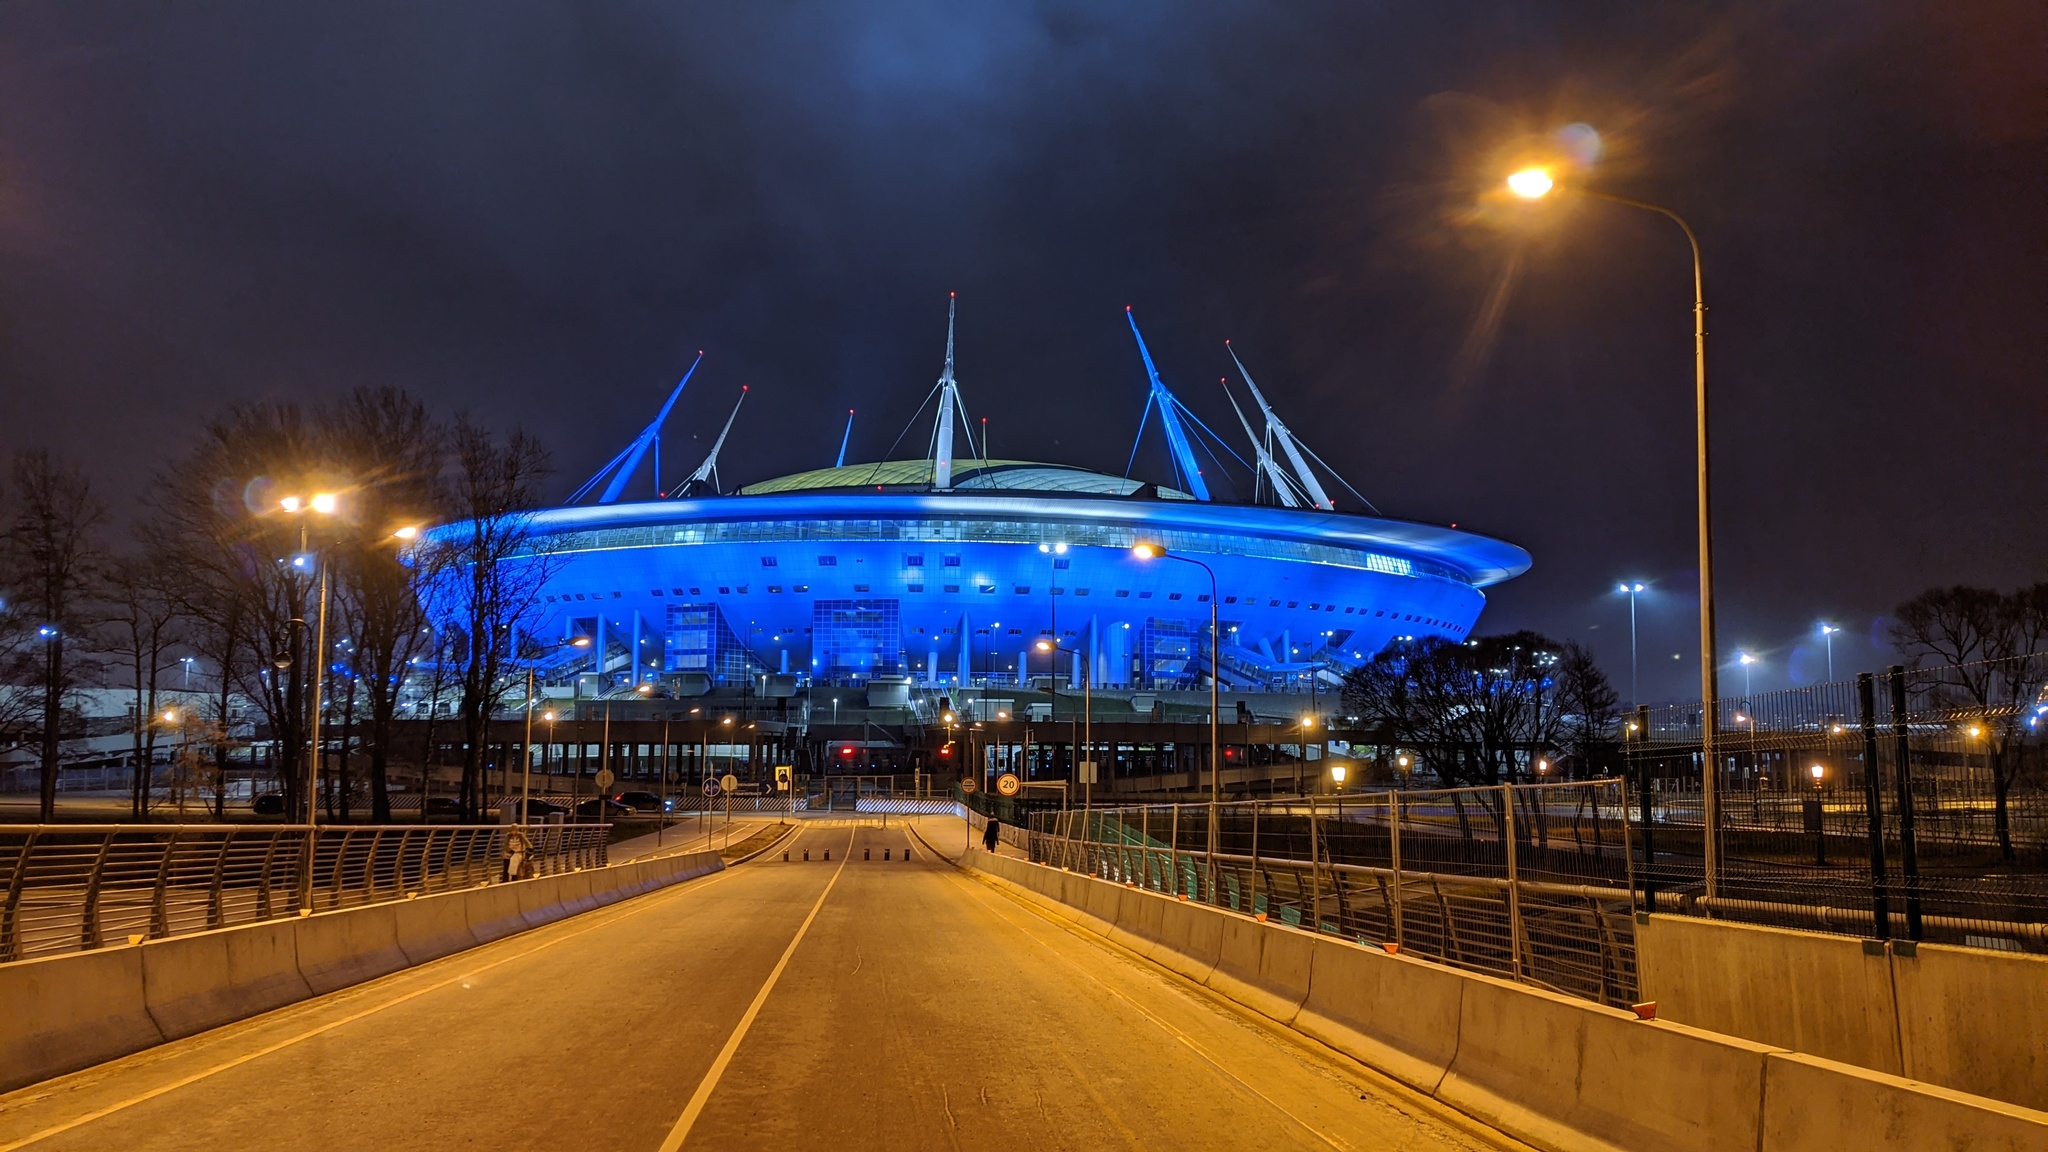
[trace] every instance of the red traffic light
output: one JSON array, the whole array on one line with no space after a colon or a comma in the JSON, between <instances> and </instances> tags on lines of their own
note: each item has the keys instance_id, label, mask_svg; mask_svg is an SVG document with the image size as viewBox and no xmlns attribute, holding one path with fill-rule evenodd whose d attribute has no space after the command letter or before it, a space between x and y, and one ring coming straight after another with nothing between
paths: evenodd
<instances>
[{"instance_id":1,"label":"red traffic light","mask_svg":"<svg viewBox=\"0 0 2048 1152\"><path fill-rule=\"evenodd\" d=\"M855 754L856 749L852 746L843 746L840 750L841 756L851 756Z\"/></svg>"}]
</instances>

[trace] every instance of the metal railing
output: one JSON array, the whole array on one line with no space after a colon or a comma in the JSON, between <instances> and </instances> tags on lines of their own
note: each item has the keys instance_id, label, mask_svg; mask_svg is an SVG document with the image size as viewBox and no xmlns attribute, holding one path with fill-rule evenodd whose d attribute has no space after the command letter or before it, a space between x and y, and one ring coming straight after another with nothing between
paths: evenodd
<instances>
[{"instance_id":1,"label":"metal railing","mask_svg":"<svg viewBox=\"0 0 2048 1152\"><path fill-rule=\"evenodd\" d=\"M1380 946L1466 969L1502 976L1610 1005L1626 1005L1636 998L1631 845L1621 781L1383 793L1217 805L1212 851L1208 804L1159 805L1035 814L1025 848L1036 861Z\"/></svg>"},{"instance_id":2,"label":"metal railing","mask_svg":"<svg viewBox=\"0 0 2048 1152\"><path fill-rule=\"evenodd\" d=\"M607 825L480 825L387 827L51 825L0 829L0 963L189 933L297 914L301 908L322 911L474 886L505 878L508 836L522 833L530 843L522 875L547 875L606 864Z\"/></svg>"}]
</instances>

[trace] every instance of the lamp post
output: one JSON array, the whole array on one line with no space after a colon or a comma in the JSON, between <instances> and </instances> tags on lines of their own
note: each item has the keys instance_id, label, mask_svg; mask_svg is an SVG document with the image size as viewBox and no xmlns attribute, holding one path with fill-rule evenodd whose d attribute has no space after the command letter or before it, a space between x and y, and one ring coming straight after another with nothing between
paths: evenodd
<instances>
[{"instance_id":1,"label":"lamp post","mask_svg":"<svg viewBox=\"0 0 2048 1152\"><path fill-rule=\"evenodd\" d=\"M1044 640L1038 641L1036 647L1053 655L1054 679L1057 680L1057 655L1063 651L1071 658L1079 661L1084 682L1083 744L1088 751L1084 754L1092 758L1092 663L1085 652L1075 649L1062 649L1055 640L1051 642ZM1084 778L1084 808L1092 806L1092 787L1093 779L1092 774ZM1082 761L1076 760L1077 771Z\"/></svg>"},{"instance_id":2,"label":"lamp post","mask_svg":"<svg viewBox=\"0 0 2048 1152\"><path fill-rule=\"evenodd\" d=\"M1702 782L1704 883L1706 897L1718 896L1719 767L1717 763L1718 725L1718 673L1712 557L1709 418L1705 347L1703 275L1698 238L1688 223L1674 211L1659 205L1578 187L1578 194L1662 215L1680 227L1690 246L1695 296L1694 307L1697 527L1700 581L1700 666L1702 705ZM1534 201L1550 194L1558 185L1547 170L1534 166L1509 175L1507 186L1515 196Z\"/></svg>"},{"instance_id":3,"label":"lamp post","mask_svg":"<svg viewBox=\"0 0 2048 1152\"><path fill-rule=\"evenodd\" d=\"M1200 568L1208 575L1211 587L1210 600L1210 751L1209 762L1211 779L1208 821L1208 868L1211 900L1214 901L1215 863L1221 763L1219 749L1218 670L1220 651L1217 616L1218 598L1214 570L1204 562L1168 552L1162 545L1140 542L1133 547L1132 554L1140 560L1164 558L1194 565Z\"/></svg>"},{"instance_id":4,"label":"lamp post","mask_svg":"<svg viewBox=\"0 0 2048 1152\"><path fill-rule=\"evenodd\" d=\"M1637 596L1646 590L1646 585L1640 582L1623 582L1617 586L1617 593L1628 595L1629 607L1631 650L1631 694L1629 702L1631 709L1639 700L1637 642Z\"/></svg>"},{"instance_id":5,"label":"lamp post","mask_svg":"<svg viewBox=\"0 0 2048 1152\"><path fill-rule=\"evenodd\" d=\"M1068 547L1064 542L1052 543L1042 543L1038 545L1039 552L1051 556L1049 572L1049 602L1050 634L1056 647L1058 639L1057 618L1057 571L1061 562L1057 557L1065 555ZM1050 704L1048 719L1055 723L1057 719L1057 662L1055 658L1049 679L1050 691ZM1025 670L1020 669L1020 679Z\"/></svg>"},{"instance_id":6,"label":"lamp post","mask_svg":"<svg viewBox=\"0 0 2048 1152\"><path fill-rule=\"evenodd\" d=\"M313 670L308 744L309 760L306 777L307 803L307 823L309 827L317 825L322 701L322 690L327 662L326 637L326 619L330 577L324 563L319 563L320 575L315 647L316 661ZM338 510L338 498L332 494L320 492L309 499L293 496L282 497L278 506L285 512L299 517L299 553L293 559L294 582L308 555L308 525L305 517L308 511L330 516ZM294 622L302 630L305 621L301 618Z\"/></svg>"}]
</instances>

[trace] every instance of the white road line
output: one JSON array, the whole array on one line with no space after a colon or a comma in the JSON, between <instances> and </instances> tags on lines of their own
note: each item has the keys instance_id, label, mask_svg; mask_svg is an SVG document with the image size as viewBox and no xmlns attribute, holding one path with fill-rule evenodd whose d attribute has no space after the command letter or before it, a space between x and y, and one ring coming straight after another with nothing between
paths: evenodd
<instances>
[{"instance_id":1,"label":"white road line","mask_svg":"<svg viewBox=\"0 0 2048 1152\"><path fill-rule=\"evenodd\" d=\"M690 1098L682 1114L660 1147L660 1152L679 1152L745 1037L850 860L850 854L858 829L850 836L846 854L783 953Z\"/></svg>"}]
</instances>

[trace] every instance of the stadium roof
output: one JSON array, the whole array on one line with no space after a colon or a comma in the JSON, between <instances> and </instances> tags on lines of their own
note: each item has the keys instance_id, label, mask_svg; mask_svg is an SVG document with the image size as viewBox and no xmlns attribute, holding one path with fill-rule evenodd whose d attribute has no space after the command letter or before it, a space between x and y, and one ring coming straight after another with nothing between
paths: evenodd
<instances>
[{"instance_id":1,"label":"stadium roof","mask_svg":"<svg viewBox=\"0 0 2048 1152\"><path fill-rule=\"evenodd\" d=\"M951 490L962 492L1028 492L1123 496L1137 495L1149 486L1159 498L1188 500L1193 497L1175 489L1065 465L1017 460L982 460L954 459ZM740 490L740 495L763 495L840 490L929 490L935 485L935 461L930 459L888 461L811 470L747 485Z\"/></svg>"}]
</instances>

